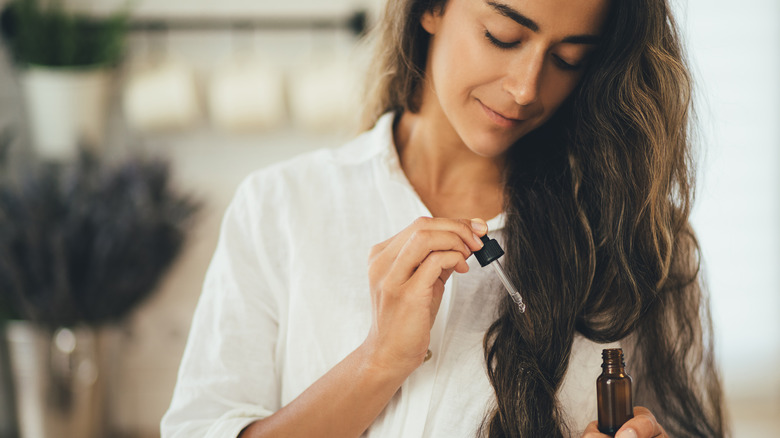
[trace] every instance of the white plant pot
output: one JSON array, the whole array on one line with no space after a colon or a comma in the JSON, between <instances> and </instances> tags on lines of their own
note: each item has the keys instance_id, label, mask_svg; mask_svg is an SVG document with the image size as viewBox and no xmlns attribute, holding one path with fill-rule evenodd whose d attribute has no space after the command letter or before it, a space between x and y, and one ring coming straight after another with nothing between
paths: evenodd
<instances>
[{"instance_id":1,"label":"white plant pot","mask_svg":"<svg viewBox=\"0 0 780 438\"><path fill-rule=\"evenodd\" d=\"M66 159L75 156L80 145L93 148L99 147L105 139L110 87L112 74L108 68L92 69L82 69L31 67L22 72L21 79L33 144L41 158Z\"/></svg>"}]
</instances>

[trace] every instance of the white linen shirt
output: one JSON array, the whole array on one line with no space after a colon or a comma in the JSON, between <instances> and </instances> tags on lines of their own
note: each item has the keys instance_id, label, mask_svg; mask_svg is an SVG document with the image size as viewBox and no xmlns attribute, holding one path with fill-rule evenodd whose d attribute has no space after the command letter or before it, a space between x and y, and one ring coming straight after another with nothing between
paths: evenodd
<instances>
[{"instance_id":1,"label":"white linen shirt","mask_svg":"<svg viewBox=\"0 0 780 438\"><path fill-rule=\"evenodd\" d=\"M266 417L286 405L362 343L369 330L372 312L366 261L372 246L398 233L420 216L431 216L402 171L392 137L393 114L386 114L379 119L375 127L339 149L322 149L255 172L242 182L223 219L219 242L207 273L184 354L171 404L161 423L162 437L236 437L250 422ZM446 285L444 295L431 335L432 358L412 373L366 432L365 437L473 437L496 400L487 376L482 345L485 331L496 318L497 302L507 293L491 269L482 267L470 256L467 274L454 273ZM576 436L596 417L595 381L601 371L601 348L608 348L576 336L568 372L559 396ZM502 241L503 214L488 221L490 236Z\"/></svg>"}]
</instances>

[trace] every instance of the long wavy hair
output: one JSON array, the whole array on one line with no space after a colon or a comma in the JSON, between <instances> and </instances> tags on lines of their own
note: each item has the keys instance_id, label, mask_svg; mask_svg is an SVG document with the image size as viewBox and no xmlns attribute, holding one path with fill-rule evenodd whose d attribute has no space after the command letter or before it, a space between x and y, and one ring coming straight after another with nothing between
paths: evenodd
<instances>
[{"instance_id":1,"label":"long wavy hair","mask_svg":"<svg viewBox=\"0 0 780 438\"><path fill-rule=\"evenodd\" d=\"M650 408L671 436L717 437L726 435L721 386L715 363L709 305L699 277L699 246L688 220L693 198L694 168L690 127L692 84L673 17L666 0L612 1L600 46L594 51L577 89L546 124L523 138L509 150L505 172L506 262L510 277L522 289L529 311L522 315L508 296L501 305L500 315L485 334L484 347L488 373L496 395L496 406L484 421L479 435L490 437L569 436L570 431L556 395L567 369L575 333L599 343L620 341L631 360L635 403ZM377 50L370 77L364 124L368 128L385 111L419 111L418 90L423 81L429 37L419 24L423 12L445 7L446 0L390 1L377 30Z\"/></svg>"}]
</instances>

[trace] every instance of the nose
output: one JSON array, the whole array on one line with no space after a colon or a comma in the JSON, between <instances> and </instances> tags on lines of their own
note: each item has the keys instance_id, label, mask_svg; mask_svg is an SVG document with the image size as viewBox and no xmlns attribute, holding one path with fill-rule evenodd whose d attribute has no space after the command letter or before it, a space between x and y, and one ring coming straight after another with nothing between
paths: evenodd
<instances>
[{"instance_id":1,"label":"nose","mask_svg":"<svg viewBox=\"0 0 780 438\"><path fill-rule=\"evenodd\" d=\"M542 74L544 63L544 53L539 51L528 48L523 55L513 62L509 64L507 73L503 82L503 89L510 94L518 105L525 106L533 104L538 100L542 78Z\"/></svg>"}]
</instances>

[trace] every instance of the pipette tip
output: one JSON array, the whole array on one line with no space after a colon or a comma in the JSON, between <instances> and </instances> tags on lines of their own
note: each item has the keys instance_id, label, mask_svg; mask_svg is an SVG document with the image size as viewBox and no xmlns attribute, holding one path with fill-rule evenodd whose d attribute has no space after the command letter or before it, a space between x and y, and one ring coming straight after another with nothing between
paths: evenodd
<instances>
[{"instance_id":1,"label":"pipette tip","mask_svg":"<svg viewBox=\"0 0 780 438\"><path fill-rule=\"evenodd\" d=\"M517 305L520 312L524 314L526 307L521 296L508 277L498 259L498 258L505 254L503 250L495 239L490 239L486 234L480 238L484 244L483 248L474 253L481 266L492 265L499 278L513 300Z\"/></svg>"},{"instance_id":2,"label":"pipette tip","mask_svg":"<svg viewBox=\"0 0 780 438\"><path fill-rule=\"evenodd\" d=\"M517 305L520 312L524 314L526 307L520 294L511 282L504 270L502 265L497 259L491 263L499 278L505 287L507 291L512 299Z\"/></svg>"}]
</instances>

